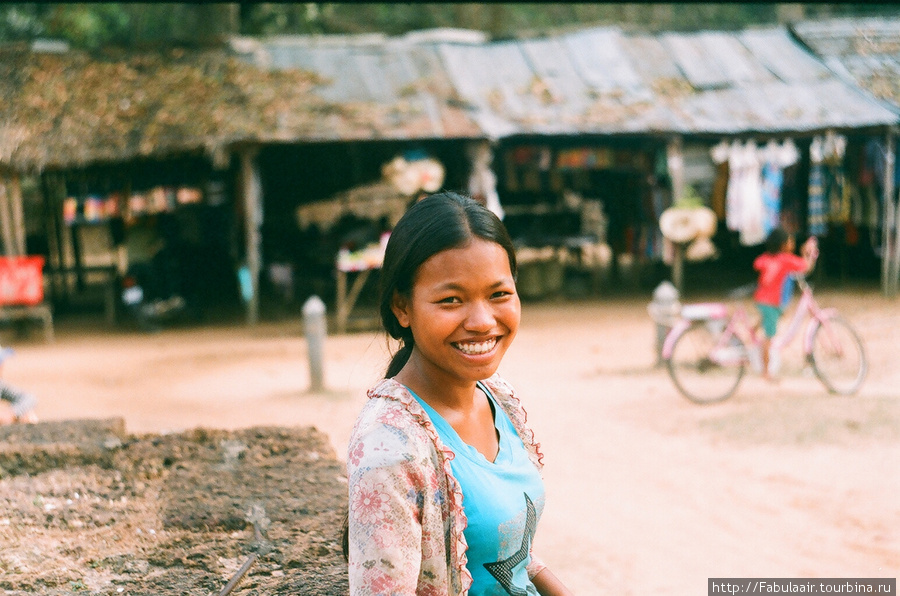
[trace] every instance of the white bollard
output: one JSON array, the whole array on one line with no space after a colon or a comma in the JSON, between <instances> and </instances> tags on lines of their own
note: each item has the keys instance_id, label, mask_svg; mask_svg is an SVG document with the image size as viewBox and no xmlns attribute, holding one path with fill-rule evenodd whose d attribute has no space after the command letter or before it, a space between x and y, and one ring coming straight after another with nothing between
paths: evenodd
<instances>
[{"instance_id":1,"label":"white bollard","mask_svg":"<svg viewBox=\"0 0 900 596\"><path fill-rule=\"evenodd\" d=\"M671 329L680 313L681 307L679 300L679 292L671 282L665 281L657 286L653 293L653 300L648 306L648 312L655 323L656 337L656 366L663 365L662 350L666 336Z\"/></svg>"},{"instance_id":2,"label":"white bollard","mask_svg":"<svg viewBox=\"0 0 900 596\"><path fill-rule=\"evenodd\" d=\"M310 377L310 392L320 392L324 389L323 376L324 344L327 333L326 318L326 308L324 302L317 296L313 295L304 304L302 309L304 328L304 333L307 343Z\"/></svg>"}]
</instances>

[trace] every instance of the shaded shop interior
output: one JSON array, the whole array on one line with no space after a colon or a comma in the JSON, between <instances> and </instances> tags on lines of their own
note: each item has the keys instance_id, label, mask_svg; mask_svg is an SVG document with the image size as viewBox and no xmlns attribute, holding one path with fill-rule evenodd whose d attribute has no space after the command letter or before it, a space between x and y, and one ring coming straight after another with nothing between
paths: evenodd
<instances>
[{"instance_id":1,"label":"shaded shop interior","mask_svg":"<svg viewBox=\"0 0 900 596\"><path fill-rule=\"evenodd\" d=\"M603 271L601 291L649 289L670 276L671 248L659 232L658 221L662 211L671 206L675 195L702 203L715 211L719 224L713 240L719 255L715 258L686 264L687 287L697 289L735 286L755 280L751 262L762 250L762 240L774 225L780 225L800 238L817 235L822 253L814 278L821 283L875 283L880 275L886 193L897 193L885 187L886 139L877 129L792 135L686 136L673 145L672 138L647 136L523 138L508 139L499 144L495 164L507 228L522 247L574 247L592 241L608 244L608 251L597 265ZM745 230L739 203L748 201L766 202L763 229L754 234ZM566 259L566 280L578 279L577 259ZM599 222L585 206L598 201L602 215ZM570 294L581 289L577 282L567 288Z\"/></svg>"},{"instance_id":2,"label":"shaded shop interior","mask_svg":"<svg viewBox=\"0 0 900 596\"><path fill-rule=\"evenodd\" d=\"M154 281L162 292L171 291L182 294L200 317L217 309L233 307L237 297L235 264L241 258L234 197L236 167L216 170L205 154L195 153L160 159L140 159L122 163L92 165L87 167L45 172L40 175L38 191L41 201L41 217L33 219L36 225L29 235L29 253L46 255L45 283L50 299L58 313L91 312L102 308L110 322L116 320L118 280L128 269L142 263L155 268Z\"/></svg>"},{"instance_id":3,"label":"shaded shop interior","mask_svg":"<svg viewBox=\"0 0 900 596\"><path fill-rule=\"evenodd\" d=\"M823 154L813 146L826 135L786 136L685 137L681 144L681 171L672 171L671 137L636 136L516 137L493 144L493 168L506 223L521 259L520 284L523 298L580 297L649 290L669 276L671 260L658 228L659 215L672 204L673 184L680 184L718 214L717 259L686 264L686 286L691 290L733 287L753 280L752 261L762 246L743 242L741 230L730 228L726 197L732 180L727 159L716 161L716 149L753 143L761 155L770 141L782 146L789 138L797 153L780 171L778 222L802 237L814 232L820 239L821 257L815 278L821 282L876 282L880 274L885 183L885 138L872 130L843 135L841 154ZM164 263L171 280L197 310L198 320L223 314L239 317L243 307L237 272L246 259L245 214L240 167L235 156L224 170L215 168L208 157L200 153L156 160L141 160L44 173L39 177L40 217L29 217L28 253L46 255L47 290L58 314L108 308L110 283L131 263L152 260L163 245L170 256ZM285 307L295 313L308 295L320 295L333 309L336 255L341 247L353 249L375 242L391 226L385 217L342 213L327 226L302 225L296 214L301 205L324 202L347 189L381 180L383 165L398 155L433 157L445 166L444 188L467 190L472 167L465 140L274 144L261 147L255 156L262 200L260 295L263 317ZM292 272L290 301L286 301L271 274L273 265L287 265ZM818 221L810 222L810 195L818 186L824 211ZM374 300L377 275L367 280L360 304Z\"/></svg>"},{"instance_id":4,"label":"shaded shop interior","mask_svg":"<svg viewBox=\"0 0 900 596\"><path fill-rule=\"evenodd\" d=\"M335 265L339 248L355 251L378 241L382 233L390 231L392 219L374 209L370 214L341 210L335 196L350 189L379 184L383 166L399 155L412 160L426 156L441 162L445 171L443 188L465 190L470 167L463 140L420 140L414 141L375 141L269 145L262 148L256 158L261 183L264 215L261 229L263 272L260 284L263 288L269 283L268 264L288 264L292 269L294 302L301 302L314 293L330 304L335 294ZM307 222L298 218L298 208L311 204L329 203L335 204L332 215L319 221ZM397 190L387 190L402 207L414 201L414 197L405 197ZM367 290L362 297L373 296L378 276L373 276L367 283ZM276 288L270 288L272 295L278 294Z\"/></svg>"}]
</instances>

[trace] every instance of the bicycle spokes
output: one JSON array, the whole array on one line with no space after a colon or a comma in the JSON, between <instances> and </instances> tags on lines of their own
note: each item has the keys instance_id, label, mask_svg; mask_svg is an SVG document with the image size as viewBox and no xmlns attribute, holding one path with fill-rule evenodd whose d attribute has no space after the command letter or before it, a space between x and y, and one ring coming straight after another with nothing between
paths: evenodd
<instances>
[{"instance_id":1,"label":"bicycle spokes","mask_svg":"<svg viewBox=\"0 0 900 596\"><path fill-rule=\"evenodd\" d=\"M680 392L690 400L699 403L712 403L726 399L734 392L744 372L745 366L745 350L742 342L736 336L722 337L721 330L717 333L704 323L698 322L689 327L678 337L673 346L671 356L667 361L669 373Z\"/></svg>"},{"instance_id":2,"label":"bicycle spokes","mask_svg":"<svg viewBox=\"0 0 900 596\"><path fill-rule=\"evenodd\" d=\"M832 393L851 394L857 391L864 379L867 369L867 361L862 341L850 325L840 317L830 317L821 321L814 333L809 355L816 375Z\"/></svg>"}]
</instances>

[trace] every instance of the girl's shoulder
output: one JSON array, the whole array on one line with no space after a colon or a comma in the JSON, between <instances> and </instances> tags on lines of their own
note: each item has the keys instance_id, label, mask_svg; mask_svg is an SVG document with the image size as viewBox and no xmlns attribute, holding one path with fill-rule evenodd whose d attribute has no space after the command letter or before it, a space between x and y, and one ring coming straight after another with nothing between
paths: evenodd
<instances>
[{"instance_id":1,"label":"girl's shoulder","mask_svg":"<svg viewBox=\"0 0 900 596\"><path fill-rule=\"evenodd\" d=\"M517 396L514 387L497 374L481 382L488 388L488 389L507 414L512 422L536 466L540 469L543 464L543 454L539 444L536 440L533 432L527 423L527 413L521 401Z\"/></svg>"},{"instance_id":2,"label":"girl's shoulder","mask_svg":"<svg viewBox=\"0 0 900 596\"><path fill-rule=\"evenodd\" d=\"M399 449L406 452L430 449L430 436L426 429L427 415L404 386L391 379L383 379L366 392L369 398L364 405L355 423L351 437L351 445L364 440L369 443L383 442L392 444L394 449Z\"/></svg>"},{"instance_id":3,"label":"girl's shoulder","mask_svg":"<svg viewBox=\"0 0 900 596\"><path fill-rule=\"evenodd\" d=\"M396 429L406 430L413 429L421 425L416 412L422 408L402 385L391 379L383 379L367 391L368 400L364 405L357 421L357 426L364 424L389 427Z\"/></svg>"},{"instance_id":4,"label":"girl's shoulder","mask_svg":"<svg viewBox=\"0 0 900 596\"><path fill-rule=\"evenodd\" d=\"M485 379L482 383L491 393L494 397L509 414L520 413L524 416L524 409L512 385L495 373L492 377Z\"/></svg>"}]
</instances>

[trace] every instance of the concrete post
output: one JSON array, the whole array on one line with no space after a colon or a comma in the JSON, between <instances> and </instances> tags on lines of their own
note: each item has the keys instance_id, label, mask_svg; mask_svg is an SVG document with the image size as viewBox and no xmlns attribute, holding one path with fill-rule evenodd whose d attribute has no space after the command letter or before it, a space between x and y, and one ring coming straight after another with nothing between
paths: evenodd
<instances>
[{"instance_id":1,"label":"concrete post","mask_svg":"<svg viewBox=\"0 0 900 596\"><path fill-rule=\"evenodd\" d=\"M671 282L664 281L654 290L652 302L648 306L648 312L655 323L656 333L656 366L661 366L663 362L662 352L665 339L680 313L681 307L679 300L679 292Z\"/></svg>"},{"instance_id":2,"label":"concrete post","mask_svg":"<svg viewBox=\"0 0 900 596\"><path fill-rule=\"evenodd\" d=\"M326 318L326 306L319 297L314 295L305 302L302 308L304 329L304 333L307 343L310 377L310 392L321 392L324 388L323 376L324 344L327 333Z\"/></svg>"}]
</instances>

